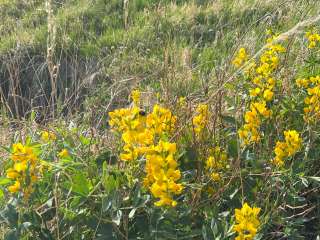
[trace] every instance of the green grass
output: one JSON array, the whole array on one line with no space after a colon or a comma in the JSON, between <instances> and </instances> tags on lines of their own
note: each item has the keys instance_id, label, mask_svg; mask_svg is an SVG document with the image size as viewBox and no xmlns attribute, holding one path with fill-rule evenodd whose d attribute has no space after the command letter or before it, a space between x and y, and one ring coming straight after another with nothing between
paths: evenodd
<instances>
[{"instance_id":1,"label":"green grass","mask_svg":"<svg viewBox=\"0 0 320 240\"><path fill-rule=\"evenodd\" d=\"M216 83L218 75L223 75L235 51L241 46L246 46L252 54L261 47L264 41L266 29L272 28L276 33L288 30L298 22L316 13L320 3L314 0L277 1L245 0L238 1L226 0L213 1L203 0L158 1L150 0L131 0L129 4L128 29L124 28L124 13L122 1L114 0L89 0L66 0L54 3L55 22L57 29L57 48L55 54L56 62L60 64L59 81L58 85L60 102L64 102L88 76L97 72L103 73L93 82L99 84L105 82L107 76L115 83L125 79L135 79L135 84L139 84L145 88L151 87L159 90L162 81L174 85L166 87L169 95L205 94L207 86ZM18 93L30 103L20 114L24 115L26 111L30 111L30 105L37 107L45 105L44 95L49 96L48 74L46 70L47 38L47 19L44 1L2 1L0 3L0 11L3 18L0 24L0 79L8 79L17 82L23 90ZM18 70L17 79L13 80L11 70L15 63L12 58L19 59L19 64L29 67L27 72L22 68ZM12 105L12 100L8 96L10 84L3 85L6 100ZM39 101L31 103L31 96L38 96ZM82 100L74 102L76 108L80 108ZM186 70L188 78L184 79Z\"/></svg>"}]
</instances>

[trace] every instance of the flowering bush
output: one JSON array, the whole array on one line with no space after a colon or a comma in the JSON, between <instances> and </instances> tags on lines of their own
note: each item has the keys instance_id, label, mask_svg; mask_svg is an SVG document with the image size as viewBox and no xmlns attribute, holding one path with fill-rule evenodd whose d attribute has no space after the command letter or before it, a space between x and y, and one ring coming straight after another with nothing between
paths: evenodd
<instances>
[{"instance_id":1,"label":"flowering bush","mask_svg":"<svg viewBox=\"0 0 320 240\"><path fill-rule=\"evenodd\" d=\"M284 63L290 56L286 40L279 40L277 35L268 31L265 48L257 56L251 57L248 50L242 46L232 61L233 86L226 96L221 93L221 103L218 108L210 97L194 98L189 96L169 99L159 97L152 105L142 107L143 90L134 89L126 106L109 112L108 129L101 133L86 126L57 122L41 132L33 127L26 128L28 133L14 139L10 148L4 147L8 155L2 159L4 168L0 180L0 196L3 201L0 218L7 231L4 239L111 239L234 239L238 240L265 239L314 239L320 234L318 209L319 171L318 160L320 143L319 138L320 82L318 62L313 59L319 59L319 36L314 29L305 35L303 48L306 52L304 62L296 70L296 79L285 79L288 66Z\"/></svg>"}]
</instances>

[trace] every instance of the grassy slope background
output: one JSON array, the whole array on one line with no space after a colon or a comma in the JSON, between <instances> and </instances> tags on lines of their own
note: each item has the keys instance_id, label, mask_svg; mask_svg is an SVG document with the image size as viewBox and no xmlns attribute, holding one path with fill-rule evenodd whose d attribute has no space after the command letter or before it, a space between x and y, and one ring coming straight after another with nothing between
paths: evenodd
<instances>
[{"instance_id":1,"label":"grassy slope background","mask_svg":"<svg viewBox=\"0 0 320 240\"><path fill-rule=\"evenodd\" d=\"M127 96L131 89L138 86L143 90L146 106L151 105L157 91L169 102L175 101L178 96L186 96L196 102L205 99L221 86L228 75L231 60L239 47L244 46L252 53L257 52L264 43L266 29L272 29L276 32L285 32L299 22L317 14L320 7L320 0L218 0L214 1L204 0L130 0L126 10L121 0L60 0L54 2L55 25L57 29L56 40L57 47L53 57L59 66L58 79L58 116L101 130L106 127L107 113L114 108L128 104ZM28 118L33 110L38 111L45 119L51 117L46 110L51 91L47 61L47 49L48 27L45 1L37 0L0 0L0 85L1 113L0 118L5 129L1 132L8 133L5 118L12 117L20 119ZM297 58L290 58L287 72L283 73L283 80L286 84L296 73L296 67L301 61L301 48L293 48L288 51ZM0 137L1 145L8 139ZM124 14L128 12L126 27ZM308 227L303 228L307 236ZM309 226L313 231L318 227Z\"/></svg>"},{"instance_id":2,"label":"grassy slope background","mask_svg":"<svg viewBox=\"0 0 320 240\"><path fill-rule=\"evenodd\" d=\"M100 119L114 104L124 104L121 99L130 87L140 85L148 92L161 91L169 98L178 95L194 95L200 97L207 94L223 81L230 66L230 60L239 46L245 46L252 52L257 51L262 44L266 29L272 28L276 32L286 31L300 21L315 14L319 6L319 1L306 0L264 1L242 0L238 1L222 0L217 1L199 0L162 1L148 0L130 0L126 10L120 0L79 0L69 1L53 1L54 15L54 24L57 30L54 57L56 63L59 67L58 80L59 109L61 114L68 115L77 110L91 109L97 107L94 118ZM47 62L47 49L48 27L45 1L32 0L28 1L18 1L0 0L0 11L2 19L0 25L0 64L1 100L7 104L2 106L2 110L13 116L26 117L32 108L41 111L47 105L51 90ZM125 12L128 12L127 27L124 19ZM89 116L88 121L96 121Z\"/></svg>"}]
</instances>

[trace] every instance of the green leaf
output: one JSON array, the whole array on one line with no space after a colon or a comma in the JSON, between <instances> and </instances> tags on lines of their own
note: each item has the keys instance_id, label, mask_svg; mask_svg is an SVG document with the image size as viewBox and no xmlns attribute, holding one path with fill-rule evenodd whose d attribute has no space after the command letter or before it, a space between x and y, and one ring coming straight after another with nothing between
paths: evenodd
<instances>
[{"instance_id":1,"label":"green leaf","mask_svg":"<svg viewBox=\"0 0 320 240\"><path fill-rule=\"evenodd\" d=\"M4 193L2 189L0 189L0 200L2 200L4 196Z\"/></svg>"},{"instance_id":2,"label":"green leaf","mask_svg":"<svg viewBox=\"0 0 320 240\"><path fill-rule=\"evenodd\" d=\"M237 139L235 138L233 139L231 139L228 143L228 153L231 157L236 158L238 157L238 146Z\"/></svg>"},{"instance_id":3,"label":"green leaf","mask_svg":"<svg viewBox=\"0 0 320 240\"><path fill-rule=\"evenodd\" d=\"M121 209L120 211L119 209L116 214L117 215L113 217L112 220L117 226L119 226L121 221L122 213Z\"/></svg>"},{"instance_id":4,"label":"green leaf","mask_svg":"<svg viewBox=\"0 0 320 240\"><path fill-rule=\"evenodd\" d=\"M80 173L78 173L72 177L72 191L79 194L83 196L87 196L89 194L90 188L89 182L87 180L85 175L79 172Z\"/></svg>"},{"instance_id":5,"label":"green leaf","mask_svg":"<svg viewBox=\"0 0 320 240\"><path fill-rule=\"evenodd\" d=\"M7 147L0 145L0 148L3 148L6 152L11 153L11 149Z\"/></svg>"},{"instance_id":6,"label":"green leaf","mask_svg":"<svg viewBox=\"0 0 320 240\"><path fill-rule=\"evenodd\" d=\"M90 144L91 140L90 139L86 137L81 135L80 137L80 141L84 146L85 144L85 146Z\"/></svg>"},{"instance_id":7,"label":"green leaf","mask_svg":"<svg viewBox=\"0 0 320 240\"><path fill-rule=\"evenodd\" d=\"M133 208L130 212L128 216L130 220L132 218L133 218L135 213L137 209L135 208Z\"/></svg>"},{"instance_id":8,"label":"green leaf","mask_svg":"<svg viewBox=\"0 0 320 240\"><path fill-rule=\"evenodd\" d=\"M33 110L32 109L30 116L30 121L33 122L36 118L36 112Z\"/></svg>"},{"instance_id":9,"label":"green leaf","mask_svg":"<svg viewBox=\"0 0 320 240\"><path fill-rule=\"evenodd\" d=\"M312 177L307 177L318 182L320 182L320 177L310 176Z\"/></svg>"},{"instance_id":10,"label":"green leaf","mask_svg":"<svg viewBox=\"0 0 320 240\"><path fill-rule=\"evenodd\" d=\"M29 136L27 136L25 141L26 143L26 145L30 145L32 141L32 138Z\"/></svg>"},{"instance_id":11,"label":"green leaf","mask_svg":"<svg viewBox=\"0 0 320 240\"><path fill-rule=\"evenodd\" d=\"M107 168L107 164L105 161L103 164L103 170L102 183L107 193L109 193L113 191L118 188L120 184L118 179L117 176L118 175L113 175L108 172Z\"/></svg>"},{"instance_id":12,"label":"green leaf","mask_svg":"<svg viewBox=\"0 0 320 240\"><path fill-rule=\"evenodd\" d=\"M212 218L210 228L211 226L211 229L215 237L218 233L218 227L216 222L214 218Z\"/></svg>"},{"instance_id":13,"label":"green leaf","mask_svg":"<svg viewBox=\"0 0 320 240\"><path fill-rule=\"evenodd\" d=\"M0 186L9 184L10 182L11 184L11 180L7 178L1 177L0 178Z\"/></svg>"},{"instance_id":14,"label":"green leaf","mask_svg":"<svg viewBox=\"0 0 320 240\"><path fill-rule=\"evenodd\" d=\"M206 227L204 224L202 227L202 235L204 240L208 240L208 237Z\"/></svg>"},{"instance_id":15,"label":"green leaf","mask_svg":"<svg viewBox=\"0 0 320 240\"><path fill-rule=\"evenodd\" d=\"M307 179L303 177L301 177L302 182L305 187L308 187L309 184Z\"/></svg>"},{"instance_id":16,"label":"green leaf","mask_svg":"<svg viewBox=\"0 0 320 240\"><path fill-rule=\"evenodd\" d=\"M231 195L230 193L229 197L231 201L237 193L238 193L239 189L238 187L236 190L235 188L235 190Z\"/></svg>"}]
</instances>

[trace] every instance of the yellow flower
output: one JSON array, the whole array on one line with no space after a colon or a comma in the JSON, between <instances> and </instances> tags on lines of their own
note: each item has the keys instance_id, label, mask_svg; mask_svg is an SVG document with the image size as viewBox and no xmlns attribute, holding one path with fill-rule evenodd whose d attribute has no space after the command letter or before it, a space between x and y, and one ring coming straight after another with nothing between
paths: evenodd
<instances>
[{"instance_id":1,"label":"yellow flower","mask_svg":"<svg viewBox=\"0 0 320 240\"><path fill-rule=\"evenodd\" d=\"M170 110L162 107L158 105L154 105L152 113L151 113L147 116L146 121L147 129L148 129L155 134L161 136L167 135L171 133L174 129L174 127L176 123L177 117L172 114Z\"/></svg>"},{"instance_id":2,"label":"yellow flower","mask_svg":"<svg viewBox=\"0 0 320 240\"><path fill-rule=\"evenodd\" d=\"M211 179L214 181L220 181L221 179L221 177L219 173L212 173L211 175Z\"/></svg>"},{"instance_id":3,"label":"yellow flower","mask_svg":"<svg viewBox=\"0 0 320 240\"><path fill-rule=\"evenodd\" d=\"M43 131L41 134L41 139L45 142L55 141L56 139L56 135L52 132L47 131Z\"/></svg>"},{"instance_id":4,"label":"yellow flower","mask_svg":"<svg viewBox=\"0 0 320 240\"><path fill-rule=\"evenodd\" d=\"M313 124L311 123L315 123L320 120L320 75L314 77L310 77L309 79L298 79L296 80L296 84L300 87L305 89L308 96L305 97L304 102L306 106L304 109L304 120L308 123Z\"/></svg>"},{"instance_id":5,"label":"yellow flower","mask_svg":"<svg viewBox=\"0 0 320 240\"><path fill-rule=\"evenodd\" d=\"M298 132L294 130L289 130L284 132L285 138L285 142L287 146L287 153L288 157L292 156L297 152L298 152L302 144L302 140L300 137Z\"/></svg>"},{"instance_id":6,"label":"yellow flower","mask_svg":"<svg viewBox=\"0 0 320 240\"><path fill-rule=\"evenodd\" d=\"M6 170L7 174L7 178L12 179L17 179L20 175L18 172L11 168L10 168Z\"/></svg>"},{"instance_id":7,"label":"yellow flower","mask_svg":"<svg viewBox=\"0 0 320 240\"><path fill-rule=\"evenodd\" d=\"M264 97L266 101L271 101L273 97L274 93L269 89L266 89L263 94L263 98Z\"/></svg>"},{"instance_id":8,"label":"yellow flower","mask_svg":"<svg viewBox=\"0 0 320 240\"><path fill-rule=\"evenodd\" d=\"M8 189L11 193L15 193L19 191L21 187L20 182L19 181L15 181L14 185L9 186Z\"/></svg>"},{"instance_id":9,"label":"yellow flower","mask_svg":"<svg viewBox=\"0 0 320 240\"><path fill-rule=\"evenodd\" d=\"M316 47L319 42L320 44L320 36L319 34L312 31L308 31L306 34L306 37L309 42L308 48L311 49Z\"/></svg>"},{"instance_id":10,"label":"yellow flower","mask_svg":"<svg viewBox=\"0 0 320 240\"><path fill-rule=\"evenodd\" d=\"M260 101L258 102L252 102L250 106L250 111L245 112L245 123L243 127L238 131L238 135L245 145L258 142L260 141L260 134L259 130L261 123L262 116L263 117L268 119L271 115L271 110L268 110L267 106L265 101Z\"/></svg>"},{"instance_id":11,"label":"yellow flower","mask_svg":"<svg viewBox=\"0 0 320 240\"><path fill-rule=\"evenodd\" d=\"M66 149L61 150L58 154L58 157L62 158L66 158L70 156L68 150Z\"/></svg>"},{"instance_id":12,"label":"yellow flower","mask_svg":"<svg viewBox=\"0 0 320 240\"><path fill-rule=\"evenodd\" d=\"M140 98L141 94L139 90L133 90L131 93L131 97L134 104L134 105L139 106L140 104Z\"/></svg>"},{"instance_id":13,"label":"yellow flower","mask_svg":"<svg viewBox=\"0 0 320 240\"><path fill-rule=\"evenodd\" d=\"M220 181L221 179L221 175L219 172L226 169L227 165L227 155L225 151L223 150L218 146L216 146L211 152L210 150L210 155L207 160L206 159L205 166L206 170L210 173L210 178L214 181Z\"/></svg>"},{"instance_id":14,"label":"yellow flower","mask_svg":"<svg viewBox=\"0 0 320 240\"><path fill-rule=\"evenodd\" d=\"M27 168L27 162L25 161L21 162L18 162L14 164L14 170L19 173L22 172L24 172Z\"/></svg>"},{"instance_id":15,"label":"yellow flower","mask_svg":"<svg viewBox=\"0 0 320 240\"><path fill-rule=\"evenodd\" d=\"M296 81L296 85L301 88L304 87L302 88L307 88L309 84L309 79L297 79Z\"/></svg>"},{"instance_id":16,"label":"yellow flower","mask_svg":"<svg viewBox=\"0 0 320 240\"><path fill-rule=\"evenodd\" d=\"M7 178L15 180L15 184L7 188L12 193L20 191L23 193L24 198L27 198L30 194L32 190L32 186L38 179L41 174L41 164L39 160L36 152L32 147L26 146L21 143L15 143L12 147L12 152L10 157L12 161L12 167L6 170ZM25 187L22 190L21 185Z\"/></svg>"},{"instance_id":17,"label":"yellow flower","mask_svg":"<svg viewBox=\"0 0 320 240\"><path fill-rule=\"evenodd\" d=\"M207 125L208 124L209 116L208 105L204 104L199 104L196 110L197 114L192 120L193 126L194 126L194 130L197 136L199 136L204 129Z\"/></svg>"},{"instance_id":18,"label":"yellow flower","mask_svg":"<svg viewBox=\"0 0 320 240\"><path fill-rule=\"evenodd\" d=\"M240 48L237 54L237 56L233 59L232 63L235 67L239 68L240 67L248 60L248 56L246 52L245 48Z\"/></svg>"},{"instance_id":19,"label":"yellow flower","mask_svg":"<svg viewBox=\"0 0 320 240\"><path fill-rule=\"evenodd\" d=\"M181 175L180 171L176 169L178 165L174 156L177 150L176 148L176 144L160 140L158 144L151 149L154 149L146 154L146 163L145 170L147 175L144 180L145 187L149 188L151 192L154 197L160 199L154 204L157 206L170 206L174 207L177 203L172 199L173 195L177 195L181 193L183 189L182 185L175 182L180 179Z\"/></svg>"},{"instance_id":20,"label":"yellow flower","mask_svg":"<svg viewBox=\"0 0 320 240\"><path fill-rule=\"evenodd\" d=\"M247 203L244 203L241 209L235 209L235 219L236 223L233 228L233 230L239 235L234 239L239 240L250 240L254 239L254 238L257 233L260 223L258 216L260 212L261 209L255 207L251 208Z\"/></svg>"},{"instance_id":21,"label":"yellow flower","mask_svg":"<svg viewBox=\"0 0 320 240\"><path fill-rule=\"evenodd\" d=\"M177 117L172 114L170 110L155 104L150 114L141 114L141 110L137 107L140 97L139 92L135 91L131 94L134 103L132 107L119 109L109 113L110 118L109 123L113 131L120 134L123 145L120 157L121 161L133 162L141 158L146 159L145 169L146 175L143 181L143 185L152 193L153 197L158 199L154 204L157 206L168 206L175 207L178 203L173 200L173 196L181 193L183 189L183 185L176 183L181 177L180 170L177 169L178 165L175 157L177 150L176 144L166 141L174 129Z\"/></svg>"},{"instance_id":22,"label":"yellow flower","mask_svg":"<svg viewBox=\"0 0 320 240\"><path fill-rule=\"evenodd\" d=\"M249 95L256 100L250 104L250 110L246 112L244 117L245 121L244 125L238 132L239 136L242 141L242 144L247 145L259 142L261 138L260 128L262 123L262 120L270 117L272 112L265 104L270 101L274 98L274 93L275 81L273 75L275 71L279 65L280 61L279 55L287 50L280 44L273 44L272 41L278 37L272 33L269 29L267 32L268 36L267 42L267 46L266 50L262 53L257 63L252 64L252 68L249 72L244 74L247 78L251 79L252 86L249 90ZM240 61L234 62L239 66Z\"/></svg>"},{"instance_id":23,"label":"yellow flower","mask_svg":"<svg viewBox=\"0 0 320 240\"><path fill-rule=\"evenodd\" d=\"M284 131L285 139L285 141L283 142L278 141L274 150L275 154L275 158L271 161L274 165L278 167L282 167L284 164L284 160L285 158L293 156L294 154L300 150L302 144L302 140L300 137L298 132L294 130L287 130L289 131Z\"/></svg>"},{"instance_id":24,"label":"yellow flower","mask_svg":"<svg viewBox=\"0 0 320 240\"><path fill-rule=\"evenodd\" d=\"M258 87L250 90L249 89L250 95L251 97L255 97L258 96L261 91L262 90Z\"/></svg>"}]
</instances>

